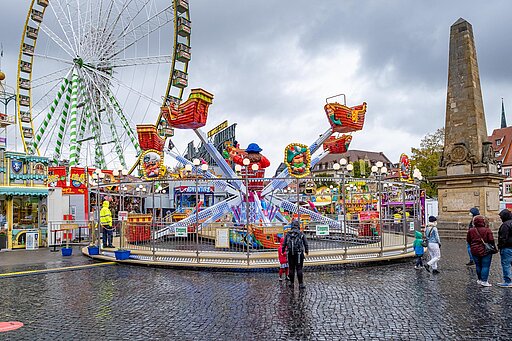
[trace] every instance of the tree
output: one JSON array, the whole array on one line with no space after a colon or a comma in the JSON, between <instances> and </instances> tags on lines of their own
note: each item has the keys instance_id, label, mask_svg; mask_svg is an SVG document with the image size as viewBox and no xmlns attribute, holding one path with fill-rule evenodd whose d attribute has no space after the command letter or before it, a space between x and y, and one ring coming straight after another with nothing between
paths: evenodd
<instances>
[{"instance_id":1,"label":"tree","mask_svg":"<svg viewBox=\"0 0 512 341\"><path fill-rule=\"evenodd\" d=\"M362 160L357 160L359 161L352 162L353 168L353 176L356 178L360 178L369 177L371 173L371 166L370 166ZM364 172L362 172L361 167L361 162L363 162L365 163L364 168Z\"/></svg>"},{"instance_id":2,"label":"tree","mask_svg":"<svg viewBox=\"0 0 512 341\"><path fill-rule=\"evenodd\" d=\"M436 176L442 155L444 143L444 128L439 128L434 133L428 134L420 141L420 148L411 148L411 164L412 168L417 167L421 172L424 178ZM437 186L434 184L427 181L421 184L421 188L425 189L428 197L437 197Z\"/></svg>"}]
</instances>

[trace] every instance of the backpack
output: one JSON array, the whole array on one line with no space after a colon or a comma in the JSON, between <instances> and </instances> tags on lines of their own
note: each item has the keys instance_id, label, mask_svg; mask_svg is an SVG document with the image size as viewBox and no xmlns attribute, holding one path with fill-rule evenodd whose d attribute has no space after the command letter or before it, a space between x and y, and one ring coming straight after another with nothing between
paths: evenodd
<instances>
[{"instance_id":1,"label":"backpack","mask_svg":"<svg viewBox=\"0 0 512 341\"><path fill-rule=\"evenodd\" d=\"M288 233L287 248L291 255L295 255L302 254L304 250L304 245L302 235L302 233L297 231L292 231Z\"/></svg>"}]
</instances>

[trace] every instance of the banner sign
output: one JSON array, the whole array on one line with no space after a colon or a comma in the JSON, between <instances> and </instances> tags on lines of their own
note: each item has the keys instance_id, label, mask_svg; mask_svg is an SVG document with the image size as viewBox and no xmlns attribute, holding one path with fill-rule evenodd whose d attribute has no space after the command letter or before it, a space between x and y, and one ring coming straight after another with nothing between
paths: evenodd
<instances>
[{"instance_id":1,"label":"banner sign","mask_svg":"<svg viewBox=\"0 0 512 341\"><path fill-rule=\"evenodd\" d=\"M208 138L209 138L216 134L222 130L227 128L228 126L228 121L226 120L211 130L207 133Z\"/></svg>"},{"instance_id":2,"label":"banner sign","mask_svg":"<svg viewBox=\"0 0 512 341\"><path fill-rule=\"evenodd\" d=\"M49 167L48 170L48 185L51 187L59 187L63 188L67 186L66 182L67 178L66 167L62 166L58 166L54 167Z\"/></svg>"}]
</instances>

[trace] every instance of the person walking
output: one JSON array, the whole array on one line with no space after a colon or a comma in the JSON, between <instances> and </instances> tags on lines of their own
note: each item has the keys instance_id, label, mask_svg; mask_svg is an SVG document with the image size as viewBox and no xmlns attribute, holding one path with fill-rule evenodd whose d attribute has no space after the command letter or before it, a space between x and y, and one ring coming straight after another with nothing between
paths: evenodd
<instances>
[{"instance_id":1,"label":"person walking","mask_svg":"<svg viewBox=\"0 0 512 341\"><path fill-rule=\"evenodd\" d=\"M283 253L284 237L280 239L280 246L278 249L278 256L280 264L279 275L279 281L282 281L284 277L287 280L289 280L289 270L288 259L286 253Z\"/></svg>"},{"instance_id":2,"label":"person walking","mask_svg":"<svg viewBox=\"0 0 512 341\"><path fill-rule=\"evenodd\" d=\"M479 209L475 207L474 207L472 208L471 208L469 212L470 212L471 220L468 225L468 232L473 226L473 221L474 217L480 215ZM470 266L475 265L473 257L471 253L470 246L469 242L468 244L467 242L467 250L469 258L469 262L465 264L468 266Z\"/></svg>"},{"instance_id":3,"label":"person walking","mask_svg":"<svg viewBox=\"0 0 512 341\"><path fill-rule=\"evenodd\" d=\"M480 215L478 215L473 218L473 227L468 230L467 237L467 241L470 245L470 249L475 263L477 276L477 283L485 287L493 286L488 281L489 272L492 259L492 253L488 253L484 243L488 243L495 247L495 244L492 232L489 228L484 217Z\"/></svg>"},{"instance_id":4,"label":"person walking","mask_svg":"<svg viewBox=\"0 0 512 341\"><path fill-rule=\"evenodd\" d=\"M415 253L416 258L415 269L422 269L423 267L423 263L422 258L424 254L423 237L422 233L419 231L415 231L415 239L413 243L413 245Z\"/></svg>"},{"instance_id":5,"label":"person walking","mask_svg":"<svg viewBox=\"0 0 512 341\"><path fill-rule=\"evenodd\" d=\"M103 247L113 248L112 241L113 237L112 220L112 214L109 208L110 204L108 200L104 200L100 212L100 223L102 228L103 236Z\"/></svg>"},{"instance_id":6,"label":"person walking","mask_svg":"<svg viewBox=\"0 0 512 341\"><path fill-rule=\"evenodd\" d=\"M503 282L496 284L500 287L508 288L512 288L512 277L511 273L512 253L512 213L509 209L505 209L498 213L503 223L501 225L498 232L498 247L500 255L501 260L501 264L503 276Z\"/></svg>"},{"instance_id":7,"label":"person walking","mask_svg":"<svg viewBox=\"0 0 512 341\"><path fill-rule=\"evenodd\" d=\"M303 281L303 272L304 252L307 256L309 252L308 244L305 235L300 230L300 225L299 221L295 220L291 224L291 230L286 234L281 251L283 253L287 252L288 263L289 267L289 276L290 282L289 286L293 289L294 285L295 272L297 272L297 276L300 290L305 288Z\"/></svg>"},{"instance_id":8,"label":"person walking","mask_svg":"<svg viewBox=\"0 0 512 341\"><path fill-rule=\"evenodd\" d=\"M438 267L438 263L441 257L440 248L441 246L440 239L437 227L437 218L431 215L428 219L429 221L426 227L425 234L426 238L428 242L428 252L431 259L424 266L426 270L435 274L439 274Z\"/></svg>"}]
</instances>

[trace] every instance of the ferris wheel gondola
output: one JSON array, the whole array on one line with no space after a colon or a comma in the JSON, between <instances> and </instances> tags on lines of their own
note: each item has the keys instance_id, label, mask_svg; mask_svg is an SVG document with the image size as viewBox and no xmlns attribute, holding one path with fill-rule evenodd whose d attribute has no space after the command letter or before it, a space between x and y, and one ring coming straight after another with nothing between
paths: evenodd
<instances>
[{"instance_id":1,"label":"ferris wheel gondola","mask_svg":"<svg viewBox=\"0 0 512 341\"><path fill-rule=\"evenodd\" d=\"M122 1L100 0L32 0L24 25L18 60L17 91L17 118L25 151L30 154L50 156L55 161L69 160L70 166L86 162L102 168L121 166L126 169L131 162L129 158L136 159L141 151L134 128L137 123L147 122L160 106L181 100L186 84L188 64L190 57L190 20L188 0L128 0ZM172 128L159 126L160 116L156 123L167 136L172 135ZM94 145L82 148L83 143L90 140ZM166 89L162 99L161 89ZM169 39L174 33L174 40Z\"/></svg>"}]
</instances>

